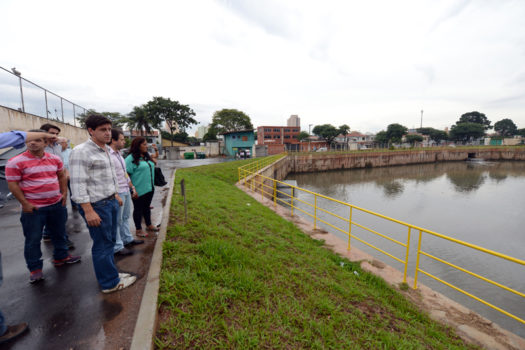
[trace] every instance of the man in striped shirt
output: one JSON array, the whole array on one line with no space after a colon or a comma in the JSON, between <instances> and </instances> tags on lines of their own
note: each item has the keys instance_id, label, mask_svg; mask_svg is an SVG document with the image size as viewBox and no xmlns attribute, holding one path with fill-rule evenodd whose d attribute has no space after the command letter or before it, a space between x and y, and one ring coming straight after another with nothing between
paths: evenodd
<instances>
[{"instance_id":1,"label":"man in striped shirt","mask_svg":"<svg viewBox=\"0 0 525 350\"><path fill-rule=\"evenodd\" d=\"M24 255L30 274L30 282L34 283L43 279L42 269L43 265L40 243L44 224L48 227L54 247L53 264L57 266L79 262L81 257L69 255L67 249L65 227L66 218L67 180L60 157L44 152L47 142L43 137L26 142L27 151L10 159L6 165L5 171L9 189L22 206L21 222L25 238ZM37 132L42 130L31 130Z\"/></svg>"},{"instance_id":2,"label":"man in striped shirt","mask_svg":"<svg viewBox=\"0 0 525 350\"><path fill-rule=\"evenodd\" d=\"M114 248L116 240L118 211L122 201L118 194L118 186L115 169L109 154L109 148L106 144L111 140L112 125L109 119L99 114L91 114L85 119L85 124L90 136L89 140L77 146L72 150L69 161L70 173L70 182L73 200L81 206L80 213L86 222L93 242L92 251L93 264L96 276L103 293L109 293L123 289L135 283L136 277L123 273L118 273L114 259Z\"/></svg>"}]
</instances>

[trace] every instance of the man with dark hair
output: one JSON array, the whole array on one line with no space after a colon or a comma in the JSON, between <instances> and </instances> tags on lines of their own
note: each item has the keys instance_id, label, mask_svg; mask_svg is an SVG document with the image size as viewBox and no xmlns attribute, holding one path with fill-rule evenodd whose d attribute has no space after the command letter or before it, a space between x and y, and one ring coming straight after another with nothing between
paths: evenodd
<instances>
[{"instance_id":1,"label":"man with dark hair","mask_svg":"<svg viewBox=\"0 0 525 350\"><path fill-rule=\"evenodd\" d=\"M116 267L114 257L114 249L116 238L118 209L123 204L118 192L118 186L115 169L109 154L109 148L107 144L111 139L111 120L99 114L91 114L86 119L85 124L90 136L89 140L75 147L72 151L70 157L70 176L72 195L72 199L81 206L80 212L86 223L93 241L92 252L93 263L96 276L103 293L111 293L128 287L135 282L136 277L129 274L119 273Z\"/></svg>"},{"instance_id":2,"label":"man with dark hair","mask_svg":"<svg viewBox=\"0 0 525 350\"><path fill-rule=\"evenodd\" d=\"M47 226L54 246L53 263L57 267L66 264L72 264L80 261L80 257L68 255L67 248L65 230L66 215L67 183L62 161L56 156L43 151L48 143L43 137L27 142L27 151L10 159L6 165L5 171L9 189L22 206L21 222L25 238L24 255L30 274L30 283L34 283L43 279L42 270L43 266L42 255L40 244L43 226ZM35 133L42 130L30 130Z\"/></svg>"},{"instance_id":3,"label":"man with dark hair","mask_svg":"<svg viewBox=\"0 0 525 350\"><path fill-rule=\"evenodd\" d=\"M56 155L61 159L63 163L65 163L62 157L62 147L61 142L63 138L59 138L58 136L62 130L58 126L51 124L47 123L42 125L41 125L40 129L54 135L58 138L56 141L48 143L45 149L45 152ZM43 236L43 242L50 242L51 240L48 228L44 225ZM68 249L74 249L74 243L71 241L66 232L66 237ZM69 178L69 172L66 168L65 173L67 178ZM67 220L67 211L66 213L66 222Z\"/></svg>"},{"instance_id":4,"label":"man with dark hair","mask_svg":"<svg viewBox=\"0 0 525 350\"><path fill-rule=\"evenodd\" d=\"M134 245L145 243L143 240L134 239L130 231L129 222L131 207L131 200L130 189L133 194L134 198L137 196L136 191L126 171L125 161L119 151L124 148L125 140L123 132L118 129L112 129L112 136L111 140L108 144L110 147L110 153L116 172L118 184L118 193L124 203L119 209L117 224L117 231L115 249L114 247L115 255L123 256L132 254L134 252L128 248Z\"/></svg>"}]
</instances>

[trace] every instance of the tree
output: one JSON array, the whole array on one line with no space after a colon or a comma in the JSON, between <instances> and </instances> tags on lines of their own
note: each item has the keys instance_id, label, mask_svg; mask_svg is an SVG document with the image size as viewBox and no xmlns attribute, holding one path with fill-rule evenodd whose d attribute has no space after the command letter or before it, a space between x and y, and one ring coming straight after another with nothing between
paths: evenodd
<instances>
[{"instance_id":1,"label":"tree","mask_svg":"<svg viewBox=\"0 0 525 350\"><path fill-rule=\"evenodd\" d=\"M309 135L306 131L301 131L298 136L298 140L301 141L306 140L304 139L308 139Z\"/></svg>"},{"instance_id":2,"label":"tree","mask_svg":"<svg viewBox=\"0 0 525 350\"><path fill-rule=\"evenodd\" d=\"M211 128L210 128L207 133L203 136L203 140L204 142L209 141L216 141L217 139L217 134L215 130Z\"/></svg>"},{"instance_id":3,"label":"tree","mask_svg":"<svg viewBox=\"0 0 525 350\"><path fill-rule=\"evenodd\" d=\"M485 114L475 111L472 112L469 112L462 115L456 124L463 123L475 123L480 124L484 126L484 130L492 129L491 122L485 115Z\"/></svg>"},{"instance_id":4,"label":"tree","mask_svg":"<svg viewBox=\"0 0 525 350\"><path fill-rule=\"evenodd\" d=\"M523 129L518 129L516 133L516 135L519 135L525 137L525 128L521 128Z\"/></svg>"},{"instance_id":5,"label":"tree","mask_svg":"<svg viewBox=\"0 0 525 350\"><path fill-rule=\"evenodd\" d=\"M320 137L326 141L329 145L331 145L333 141L337 136L339 134L339 130L334 126L330 124L324 124L322 125L316 125L312 131L314 135L316 135Z\"/></svg>"},{"instance_id":6,"label":"tree","mask_svg":"<svg viewBox=\"0 0 525 350\"><path fill-rule=\"evenodd\" d=\"M187 143L189 142L189 138L187 133L185 132L180 132L172 134L166 131L161 131L161 134L163 139L170 140L173 148L173 141L183 143Z\"/></svg>"},{"instance_id":7,"label":"tree","mask_svg":"<svg viewBox=\"0 0 525 350\"><path fill-rule=\"evenodd\" d=\"M402 142L401 141L403 136L407 134L408 129L400 124L395 123L393 124L388 125L386 132L387 137L389 142L398 143Z\"/></svg>"},{"instance_id":8,"label":"tree","mask_svg":"<svg viewBox=\"0 0 525 350\"><path fill-rule=\"evenodd\" d=\"M511 119L506 118L499 121L494 124L494 130L504 137L509 137L515 135L517 132L517 127Z\"/></svg>"},{"instance_id":9,"label":"tree","mask_svg":"<svg viewBox=\"0 0 525 350\"><path fill-rule=\"evenodd\" d=\"M132 111L128 114L127 121L128 127L129 125L130 130L135 130L140 131L141 136L144 136L144 130L146 134L151 133L152 127L160 127L156 125L153 125L152 121L148 117L148 115L144 107L145 106L135 106Z\"/></svg>"},{"instance_id":10,"label":"tree","mask_svg":"<svg viewBox=\"0 0 525 350\"><path fill-rule=\"evenodd\" d=\"M388 137L386 131L379 131L375 136L374 141L379 144L387 144L389 140L388 141Z\"/></svg>"},{"instance_id":11,"label":"tree","mask_svg":"<svg viewBox=\"0 0 525 350\"><path fill-rule=\"evenodd\" d=\"M443 140L445 140L449 137L445 131L427 127L424 128L420 128L416 130L423 135L427 135L431 138L430 139L437 143L438 143Z\"/></svg>"},{"instance_id":12,"label":"tree","mask_svg":"<svg viewBox=\"0 0 525 350\"><path fill-rule=\"evenodd\" d=\"M348 146L347 142L346 137L349 133L350 131L350 127L346 124L342 124L344 125L339 126L339 133L343 135L344 137L344 142L346 148Z\"/></svg>"},{"instance_id":13,"label":"tree","mask_svg":"<svg viewBox=\"0 0 525 350\"><path fill-rule=\"evenodd\" d=\"M450 137L452 140L465 142L482 137L485 133L485 129L483 125L479 123L467 122L463 123L459 123L451 127L450 133Z\"/></svg>"},{"instance_id":14,"label":"tree","mask_svg":"<svg viewBox=\"0 0 525 350\"><path fill-rule=\"evenodd\" d=\"M249 116L243 112L235 109L223 109L215 112L213 116L212 122L209 128L214 130L216 134L221 133L235 131L254 129Z\"/></svg>"},{"instance_id":15,"label":"tree","mask_svg":"<svg viewBox=\"0 0 525 350\"><path fill-rule=\"evenodd\" d=\"M103 115L112 121L112 126L118 128L122 128L128 122L126 117L120 113L118 112L97 112L93 109L90 109L85 112L78 115L76 118L82 128L85 128L85 120L89 114L99 114Z\"/></svg>"},{"instance_id":16,"label":"tree","mask_svg":"<svg viewBox=\"0 0 525 350\"><path fill-rule=\"evenodd\" d=\"M197 121L192 117L197 114L187 105L182 105L177 101L173 101L169 98L158 97L154 97L151 101L147 102L144 108L150 120L159 126L164 121L169 129L172 136L174 135L176 130L178 129L180 134L185 133L186 128L193 124L197 124ZM173 141L178 141L171 137L171 146L173 146ZM187 133L186 138L187 140Z\"/></svg>"},{"instance_id":17,"label":"tree","mask_svg":"<svg viewBox=\"0 0 525 350\"><path fill-rule=\"evenodd\" d=\"M412 146L416 143L414 142L421 142L423 141L423 137L421 135L415 134L409 134L405 136L406 142L410 143Z\"/></svg>"}]
</instances>

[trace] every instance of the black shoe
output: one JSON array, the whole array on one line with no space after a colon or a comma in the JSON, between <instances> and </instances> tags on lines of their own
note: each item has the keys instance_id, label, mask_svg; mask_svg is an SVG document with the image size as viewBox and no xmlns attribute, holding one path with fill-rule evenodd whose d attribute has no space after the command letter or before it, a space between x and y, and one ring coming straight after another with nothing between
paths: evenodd
<instances>
[{"instance_id":1,"label":"black shoe","mask_svg":"<svg viewBox=\"0 0 525 350\"><path fill-rule=\"evenodd\" d=\"M74 243L71 240L67 239L67 244L68 250L72 250L75 249Z\"/></svg>"},{"instance_id":2,"label":"black shoe","mask_svg":"<svg viewBox=\"0 0 525 350\"><path fill-rule=\"evenodd\" d=\"M10 326L8 326L6 331L4 335L0 336L0 344L4 343L10 340L15 338L20 335L28 329L28 327L27 323L21 323L21 324Z\"/></svg>"},{"instance_id":3,"label":"black shoe","mask_svg":"<svg viewBox=\"0 0 525 350\"><path fill-rule=\"evenodd\" d=\"M134 240L124 245L126 247L131 247L135 245L143 244L144 242L144 240L134 239Z\"/></svg>"},{"instance_id":4,"label":"black shoe","mask_svg":"<svg viewBox=\"0 0 525 350\"><path fill-rule=\"evenodd\" d=\"M133 253L133 251L124 247L120 250L114 253L115 256L123 256L132 255Z\"/></svg>"}]
</instances>

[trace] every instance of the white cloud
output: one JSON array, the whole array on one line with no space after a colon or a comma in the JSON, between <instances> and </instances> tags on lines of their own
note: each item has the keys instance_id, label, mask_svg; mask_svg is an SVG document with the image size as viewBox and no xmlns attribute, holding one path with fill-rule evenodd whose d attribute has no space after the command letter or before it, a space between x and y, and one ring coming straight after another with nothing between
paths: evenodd
<instances>
[{"instance_id":1,"label":"white cloud","mask_svg":"<svg viewBox=\"0 0 525 350\"><path fill-rule=\"evenodd\" d=\"M249 114L254 125L283 125L290 114L299 114L304 128L318 123L347 124L354 130L377 131L394 121L410 127L419 125L420 111L424 110L424 125L442 128L455 122L461 114L473 110L481 110L494 122L504 117L512 118L520 127L525 127L522 92L525 72L525 3L518 1L375 1L367 2L323 1L304 1L206 0L191 2L154 1L23 1L5 1L0 4L0 12L13 15L5 16L0 24L4 55L0 65L7 68L16 66L24 76L86 107L125 113L155 96L166 96L192 106L203 124L209 122L214 111L223 108L238 108Z\"/></svg>"}]
</instances>

